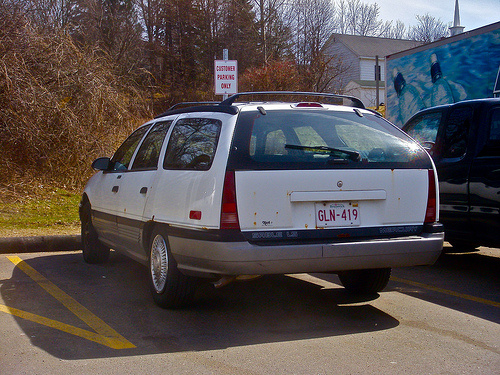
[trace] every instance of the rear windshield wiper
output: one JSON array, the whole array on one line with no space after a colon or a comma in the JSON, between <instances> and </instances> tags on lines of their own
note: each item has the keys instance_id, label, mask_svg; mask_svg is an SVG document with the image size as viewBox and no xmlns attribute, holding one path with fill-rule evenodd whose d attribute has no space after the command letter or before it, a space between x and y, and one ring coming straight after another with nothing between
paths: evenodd
<instances>
[{"instance_id":1,"label":"rear windshield wiper","mask_svg":"<svg viewBox=\"0 0 500 375\"><path fill-rule=\"evenodd\" d=\"M297 145L285 144L285 148L297 150L315 151L332 153L333 152L338 152L343 153L348 155L350 160L355 161L360 161L361 159L359 152L324 146L307 146Z\"/></svg>"}]
</instances>

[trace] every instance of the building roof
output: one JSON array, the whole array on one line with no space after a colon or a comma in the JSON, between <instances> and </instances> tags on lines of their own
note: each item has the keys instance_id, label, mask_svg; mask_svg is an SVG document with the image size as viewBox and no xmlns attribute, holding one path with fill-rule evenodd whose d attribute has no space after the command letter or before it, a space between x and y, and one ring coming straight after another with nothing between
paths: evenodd
<instances>
[{"instance_id":1,"label":"building roof","mask_svg":"<svg viewBox=\"0 0 500 375\"><path fill-rule=\"evenodd\" d=\"M373 57L377 56L384 57L398 52L416 47L422 44L422 42L408 40L384 38L364 36L360 36L343 34L332 34L327 43L327 44L336 43L342 43L359 57Z\"/></svg>"}]
</instances>

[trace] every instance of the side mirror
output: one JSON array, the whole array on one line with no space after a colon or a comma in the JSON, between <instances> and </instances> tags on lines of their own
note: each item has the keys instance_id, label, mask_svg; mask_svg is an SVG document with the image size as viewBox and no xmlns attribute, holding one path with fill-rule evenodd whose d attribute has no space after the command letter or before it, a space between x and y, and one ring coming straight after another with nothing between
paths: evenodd
<instances>
[{"instance_id":1,"label":"side mirror","mask_svg":"<svg viewBox=\"0 0 500 375\"><path fill-rule=\"evenodd\" d=\"M92 163L92 168L96 170L98 170L105 171L110 169L111 162L109 157L101 157L97 159Z\"/></svg>"},{"instance_id":2,"label":"side mirror","mask_svg":"<svg viewBox=\"0 0 500 375\"><path fill-rule=\"evenodd\" d=\"M422 142L421 143L422 147L427 151L429 151L434 147L435 143L436 142L430 141L424 141Z\"/></svg>"}]
</instances>

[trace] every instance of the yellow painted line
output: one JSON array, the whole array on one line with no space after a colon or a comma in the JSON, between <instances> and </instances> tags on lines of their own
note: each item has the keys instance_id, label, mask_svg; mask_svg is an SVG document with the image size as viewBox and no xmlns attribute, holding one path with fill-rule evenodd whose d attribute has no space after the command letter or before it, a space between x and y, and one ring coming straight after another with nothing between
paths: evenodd
<instances>
[{"instance_id":1,"label":"yellow painted line","mask_svg":"<svg viewBox=\"0 0 500 375\"><path fill-rule=\"evenodd\" d=\"M6 306L0 304L0 311L40 324L80 337L109 347L115 349L119 349L134 348L135 346L128 342L127 343L122 340L111 338L89 331L76 327L54 320L24 311Z\"/></svg>"},{"instance_id":2,"label":"yellow painted line","mask_svg":"<svg viewBox=\"0 0 500 375\"><path fill-rule=\"evenodd\" d=\"M445 289L430 285L409 280L391 276L391 280L398 282L407 284L425 289L426 289L452 296L468 300L475 302L500 308L500 303L493 301L461 293L450 290Z\"/></svg>"},{"instance_id":3,"label":"yellow painted line","mask_svg":"<svg viewBox=\"0 0 500 375\"><path fill-rule=\"evenodd\" d=\"M17 256L7 256L7 258L45 290L62 304L76 316L94 330L95 332L88 331L53 320L23 311L0 305L0 310L7 313L48 326L110 347L114 349L121 349L134 348L136 347L90 311L67 294Z\"/></svg>"}]
</instances>

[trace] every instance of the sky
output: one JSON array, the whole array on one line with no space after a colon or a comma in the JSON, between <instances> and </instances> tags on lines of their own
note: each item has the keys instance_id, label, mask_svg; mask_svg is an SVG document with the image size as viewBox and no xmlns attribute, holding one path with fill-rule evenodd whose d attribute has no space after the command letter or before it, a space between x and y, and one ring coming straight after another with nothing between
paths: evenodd
<instances>
[{"instance_id":1,"label":"sky","mask_svg":"<svg viewBox=\"0 0 500 375\"><path fill-rule=\"evenodd\" d=\"M441 20L444 24L452 23L454 18L455 0L365 0L364 3L371 4L378 3L380 11L380 19L387 21L392 21L401 20L406 26L415 25L417 22L415 18L416 15L424 15L428 13L436 18ZM500 0L459 0L460 20L461 26L465 27L464 31L468 31L500 21Z\"/></svg>"}]
</instances>

